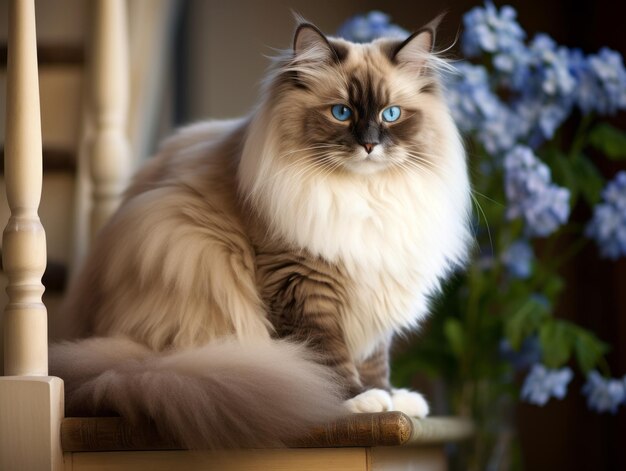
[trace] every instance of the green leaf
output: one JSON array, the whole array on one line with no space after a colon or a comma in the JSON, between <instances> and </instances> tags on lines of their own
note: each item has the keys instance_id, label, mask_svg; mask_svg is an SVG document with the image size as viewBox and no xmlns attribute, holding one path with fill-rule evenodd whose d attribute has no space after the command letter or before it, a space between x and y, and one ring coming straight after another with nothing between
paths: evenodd
<instances>
[{"instance_id":1,"label":"green leaf","mask_svg":"<svg viewBox=\"0 0 626 471\"><path fill-rule=\"evenodd\" d=\"M625 132L606 123L600 123L593 128L589 134L589 141L590 145L598 150L612 160L622 160L626 159L626 132Z\"/></svg>"},{"instance_id":2,"label":"green leaf","mask_svg":"<svg viewBox=\"0 0 626 471\"><path fill-rule=\"evenodd\" d=\"M559 295L565 287L565 282L560 276L552 274L545 274L551 272L547 272L545 268L541 274L544 278L542 284L542 291L543 295L547 297L550 301L554 303L557 299Z\"/></svg>"},{"instance_id":3,"label":"green leaf","mask_svg":"<svg viewBox=\"0 0 626 471\"><path fill-rule=\"evenodd\" d=\"M524 300L518 308L514 310L512 314L508 317L505 323L505 334L511 345L514 350L519 350L524 339L529 335L537 330L549 314L547 306L532 296Z\"/></svg>"},{"instance_id":4,"label":"green leaf","mask_svg":"<svg viewBox=\"0 0 626 471\"><path fill-rule=\"evenodd\" d=\"M542 350L544 363L550 368L559 368L569 360L575 340L575 333L570 324L564 321L553 320L541 326L539 330L539 338Z\"/></svg>"},{"instance_id":5,"label":"green leaf","mask_svg":"<svg viewBox=\"0 0 626 471\"><path fill-rule=\"evenodd\" d=\"M543 161L550 167L552 180L558 185L566 187L575 194L578 190L578 182L570 160L568 155L559 150L553 149L547 149L540 154Z\"/></svg>"},{"instance_id":6,"label":"green leaf","mask_svg":"<svg viewBox=\"0 0 626 471\"><path fill-rule=\"evenodd\" d=\"M609 348L608 344L604 343L591 333L579 327L578 329L575 341L575 353L581 371L586 374L591 370L595 368L601 358L608 352Z\"/></svg>"},{"instance_id":7,"label":"green leaf","mask_svg":"<svg viewBox=\"0 0 626 471\"><path fill-rule=\"evenodd\" d=\"M447 340L451 350L457 357L461 357L463 353L465 341L464 336L464 331L461 323L458 319L454 318L447 318L444 325L444 330L445 336Z\"/></svg>"},{"instance_id":8,"label":"green leaf","mask_svg":"<svg viewBox=\"0 0 626 471\"><path fill-rule=\"evenodd\" d=\"M582 154L581 154L574 157L572 161L572 168L576 178L578 187L582 195L590 206L593 206L599 202L601 198L601 194L604 184L604 179L597 168L588 157Z\"/></svg>"}]
</instances>

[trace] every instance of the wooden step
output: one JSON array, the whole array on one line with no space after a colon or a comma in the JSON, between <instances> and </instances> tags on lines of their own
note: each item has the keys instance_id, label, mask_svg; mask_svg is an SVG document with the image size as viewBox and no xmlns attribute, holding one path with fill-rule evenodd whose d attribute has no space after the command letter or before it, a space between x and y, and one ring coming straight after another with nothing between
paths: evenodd
<instances>
[{"instance_id":1,"label":"wooden step","mask_svg":"<svg viewBox=\"0 0 626 471\"><path fill-rule=\"evenodd\" d=\"M64 149L44 148L42 152L43 162L43 172L66 172L74 174L76 171L76 160L75 151ZM0 147L0 175L4 175L4 147Z\"/></svg>"},{"instance_id":2,"label":"wooden step","mask_svg":"<svg viewBox=\"0 0 626 471\"><path fill-rule=\"evenodd\" d=\"M85 63L84 45L73 43L42 44L37 44L37 52L38 66L43 67L53 65L81 65ZM6 42L0 45L0 68L6 68L8 55Z\"/></svg>"},{"instance_id":3,"label":"wooden step","mask_svg":"<svg viewBox=\"0 0 626 471\"><path fill-rule=\"evenodd\" d=\"M472 423L468 420L456 417L431 417L423 419L412 418L400 412L384 412L381 413L354 414L325 425L313 429L308 437L291 442L289 447L308 448L363 447L426 445L433 445L468 439L473 433ZM133 425L119 417L75 417L63 419L61 429L61 441L64 452L127 451L152 450L178 450L182 447L175 442L160 437L155 428L147 424Z\"/></svg>"}]
</instances>

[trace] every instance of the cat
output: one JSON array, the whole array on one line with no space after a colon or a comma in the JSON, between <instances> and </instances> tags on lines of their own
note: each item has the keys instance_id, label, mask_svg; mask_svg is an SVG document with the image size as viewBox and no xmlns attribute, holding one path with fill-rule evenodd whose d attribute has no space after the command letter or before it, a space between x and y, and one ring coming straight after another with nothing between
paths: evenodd
<instances>
[{"instance_id":1,"label":"cat","mask_svg":"<svg viewBox=\"0 0 626 471\"><path fill-rule=\"evenodd\" d=\"M68 415L116 413L132 420L151 419L161 432L192 448L281 445L319 423L349 412L375 412L396 409L421 418L428 414L428 404L418 392L393 389L389 382L388 349L394 335L419 326L427 314L429 301L449 274L466 262L470 244L470 189L463 146L444 99L439 70L447 64L433 52L437 20L403 40L379 39L365 45L325 36L315 25L302 21L297 27L292 48L276 58L266 77L258 107L245 119L194 124L174 134L135 177L115 214L100 233L70 289L63 309L75 328L75 339L51 346L51 371L65 380Z\"/></svg>"}]
</instances>

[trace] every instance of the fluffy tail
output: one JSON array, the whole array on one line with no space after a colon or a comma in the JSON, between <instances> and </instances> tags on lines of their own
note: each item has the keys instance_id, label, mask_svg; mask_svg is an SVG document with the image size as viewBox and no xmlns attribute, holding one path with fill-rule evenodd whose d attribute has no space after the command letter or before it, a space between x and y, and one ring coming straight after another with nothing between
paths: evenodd
<instances>
[{"instance_id":1,"label":"fluffy tail","mask_svg":"<svg viewBox=\"0 0 626 471\"><path fill-rule=\"evenodd\" d=\"M92 338L84 340L53 345L50 350L51 373L65 380L67 414L73 415L93 415L113 412L133 421L148 419L154 422L160 434L173 438L188 448L210 448L280 446L288 439L305 435L310 427L345 413L341 405L341 391L329 369L315 363L304 347L281 341L245 345L232 341L223 341L181 352L158 353L125 338Z\"/></svg>"}]
</instances>

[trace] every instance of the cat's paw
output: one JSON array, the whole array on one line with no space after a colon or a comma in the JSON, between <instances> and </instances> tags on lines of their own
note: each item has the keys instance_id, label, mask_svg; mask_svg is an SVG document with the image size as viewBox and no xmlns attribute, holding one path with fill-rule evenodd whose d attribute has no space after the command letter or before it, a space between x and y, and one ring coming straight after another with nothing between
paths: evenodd
<instances>
[{"instance_id":1,"label":"cat's paw","mask_svg":"<svg viewBox=\"0 0 626 471\"><path fill-rule=\"evenodd\" d=\"M400 411L410 416L421 418L426 417L429 413L429 405L421 394L407 389L393 389L391 394L392 408L391 410Z\"/></svg>"},{"instance_id":2,"label":"cat's paw","mask_svg":"<svg viewBox=\"0 0 626 471\"><path fill-rule=\"evenodd\" d=\"M390 395L387 391L380 389L370 389L345 402L346 407L352 412L357 413L371 413L388 411L392 409L392 400Z\"/></svg>"}]
</instances>

